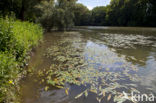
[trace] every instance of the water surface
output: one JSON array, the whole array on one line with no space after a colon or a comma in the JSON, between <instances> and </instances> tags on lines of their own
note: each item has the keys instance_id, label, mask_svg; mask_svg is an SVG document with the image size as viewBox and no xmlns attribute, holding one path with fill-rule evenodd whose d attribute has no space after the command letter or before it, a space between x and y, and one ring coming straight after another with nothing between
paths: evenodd
<instances>
[{"instance_id":1,"label":"water surface","mask_svg":"<svg viewBox=\"0 0 156 103\"><path fill-rule=\"evenodd\" d=\"M35 68L35 71L29 75L22 81L21 85L22 103L100 103L115 103L113 102L133 103L134 101L121 98L124 96L123 91L129 94L134 91L137 94L156 94L156 28L135 28L113 27L78 27L75 31L65 32L54 32L45 34L43 43L39 47L35 49L32 55L28 68Z\"/></svg>"}]
</instances>

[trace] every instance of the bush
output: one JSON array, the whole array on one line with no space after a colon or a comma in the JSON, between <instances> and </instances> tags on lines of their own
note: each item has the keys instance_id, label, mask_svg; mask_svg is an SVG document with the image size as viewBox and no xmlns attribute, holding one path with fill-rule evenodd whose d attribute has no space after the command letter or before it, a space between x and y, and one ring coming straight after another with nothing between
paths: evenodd
<instances>
[{"instance_id":1,"label":"bush","mask_svg":"<svg viewBox=\"0 0 156 103\"><path fill-rule=\"evenodd\" d=\"M12 100L15 99L15 94L12 94L12 92L15 92L15 88L12 88L12 86L15 86L14 82L18 75L18 68L19 68L17 63L14 57L15 56L9 55L11 54L0 53L0 103L3 102L7 103Z\"/></svg>"},{"instance_id":2,"label":"bush","mask_svg":"<svg viewBox=\"0 0 156 103\"><path fill-rule=\"evenodd\" d=\"M39 25L27 22L22 22L18 20L14 20L11 18L0 18L0 103L2 102L9 103L15 99L15 95L17 91L16 87L18 86L17 79L19 75L22 70L23 65L26 63L26 59L28 55L28 53L31 49L32 47L37 45L40 39L41 41L42 37L42 29Z\"/></svg>"},{"instance_id":3,"label":"bush","mask_svg":"<svg viewBox=\"0 0 156 103\"><path fill-rule=\"evenodd\" d=\"M8 49L11 49L14 44L15 40L15 39L11 30L12 27L11 26L10 22L7 20L3 20L5 19L0 18L0 51L4 52L5 51L9 51L7 50L11 51Z\"/></svg>"},{"instance_id":4,"label":"bush","mask_svg":"<svg viewBox=\"0 0 156 103\"><path fill-rule=\"evenodd\" d=\"M0 51L5 52L3 51L7 51L14 55L16 57L17 61L22 62L25 58L28 52L32 47L38 44L38 39L39 41L42 37L42 28L39 26L35 24L27 22L22 22L17 20L15 21L11 19L7 18L6 19L0 18L0 47Z\"/></svg>"}]
</instances>

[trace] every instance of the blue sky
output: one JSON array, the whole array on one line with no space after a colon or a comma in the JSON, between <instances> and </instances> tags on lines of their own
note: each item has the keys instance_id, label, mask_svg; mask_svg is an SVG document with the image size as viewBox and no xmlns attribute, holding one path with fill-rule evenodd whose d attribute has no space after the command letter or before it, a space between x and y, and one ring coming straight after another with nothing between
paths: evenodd
<instances>
[{"instance_id":1,"label":"blue sky","mask_svg":"<svg viewBox=\"0 0 156 103\"><path fill-rule=\"evenodd\" d=\"M90 10L97 6L104 6L109 4L110 2L110 0L78 0L78 3L81 3L88 7Z\"/></svg>"}]
</instances>

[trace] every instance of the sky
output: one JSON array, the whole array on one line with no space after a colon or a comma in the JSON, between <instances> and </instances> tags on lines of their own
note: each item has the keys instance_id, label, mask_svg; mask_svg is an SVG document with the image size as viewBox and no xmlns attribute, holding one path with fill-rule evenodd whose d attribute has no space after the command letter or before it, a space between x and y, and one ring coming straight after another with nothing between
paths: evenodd
<instances>
[{"instance_id":1,"label":"sky","mask_svg":"<svg viewBox=\"0 0 156 103\"><path fill-rule=\"evenodd\" d=\"M78 0L78 3L81 3L88 7L88 9L92 10L94 7L99 6L104 6L109 4L110 2L110 0Z\"/></svg>"}]
</instances>

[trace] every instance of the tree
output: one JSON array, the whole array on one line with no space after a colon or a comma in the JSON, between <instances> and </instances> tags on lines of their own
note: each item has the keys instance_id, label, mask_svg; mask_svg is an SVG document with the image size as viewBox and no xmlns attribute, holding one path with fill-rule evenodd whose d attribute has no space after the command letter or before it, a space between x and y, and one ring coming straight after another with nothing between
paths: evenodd
<instances>
[{"instance_id":1,"label":"tree","mask_svg":"<svg viewBox=\"0 0 156 103\"><path fill-rule=\"evenodd\" d=\"M41 0L0 0L0 12L2 16L9 15L11 15L13 12L17 18L23 20L28 20L35 21L36 17L36 12L34 6L39 3L40 3Z\"/></svg>"},{"instance_id":2,"label":"tree","mask_svg":"<svg viewBox=\"0 0 156 103\"><path fill-rule=\"evenodd\" d=\"M147 4L147 10L146 23L147 26L152 26L156 26L156 18L155 20L156 16L156 0L146 0ZM147 25L147 24L148 24L149 25Z\"/></svg>"},{"instance_id":3,"label":"tree","mask_svg":"<svg viewBox=\"0 0 156 103\"><path fill-rule=\"evenodd\" d=\"M77 3L74 10L74 16L75 14L74 22L76 26L81 26L84 25L82 26L86 25L90 25L91 13L87 7L80 3Z\"/></svg>"},{"instance_id":4,"label":"tree","mask_svg":"<svg viewBox=\"0 0 156 103\"><path fill-rule=\"evenodd\" d=\"M13 11L15 13L17 17L18 16L19 16L21 4L21 1L19 0L0 0L0 13L2 16L11 15Z\"/></svg>"},{"instance_id":5,"label":"tree","mask_svg":"<svg viewBox=\"0 0 156 103\"><path fill-rule=\"evenodd\" d=\"M155 14L156 14L155 11L154 7L156 7L156 1L152 0L111 0L110 5L106 6L107 10L106 16L106 20L108 23L108 25L115 26L154 26L156 24L154 18L156 17Z\"/></svg>"},{"instance_id":6,"label":"tree","mask_svg":"<svg viewBox=\"0 0 156 103\"><path fill-rule=\"evenodd\" d=\"M42 1L40 4L36 5L36 7L39 11L38 16L39 16L37 20L37 22L40 22L43 27L47 30L50 31L52 27L53 29L54 25L54 13L55 9L54 11L55 7L54 9L55 4L54 6L54 0L49 0L51 1Z\"/></svg>"},{"instance_id":7,"label":"tree","mask_svg":"<svg viewBox=\"0 0 156 103\"><path fill-rule=\"evenodd\" d=\"M92 25L99 26L106 25L106 20L105 22L106 16L106 7L104 6L100 6L102 7L95 7L92 11Z\"/></svg>"},{"instance_id":8,"label":"tree","mask_svg":"<svg viewBox=\"0 0 156 103\"><path fill-rule=\"evenodd\" d=\"M74 9L76 2L76 0L51 0L47 1L44 1L35 7L41 11L40 16L38 20L42 25L44 27L48 30L52 29L52 28L56 29L55 28L59 30L69 30L74 24Z\"/></svg>"},{"instance_id":9,"label":"tree","mask_svg":"<svg viewBox=\"0 0 156 103\"><path fill-rule=\"evenodd\" d=\"M55 10L55 14L53 15L57 16L55 18L55 26L60 30L67 30L71 28L74 24L74 11L75 5L77 0L58 0L56 1Z\"/></svg>"}]
</instances>

